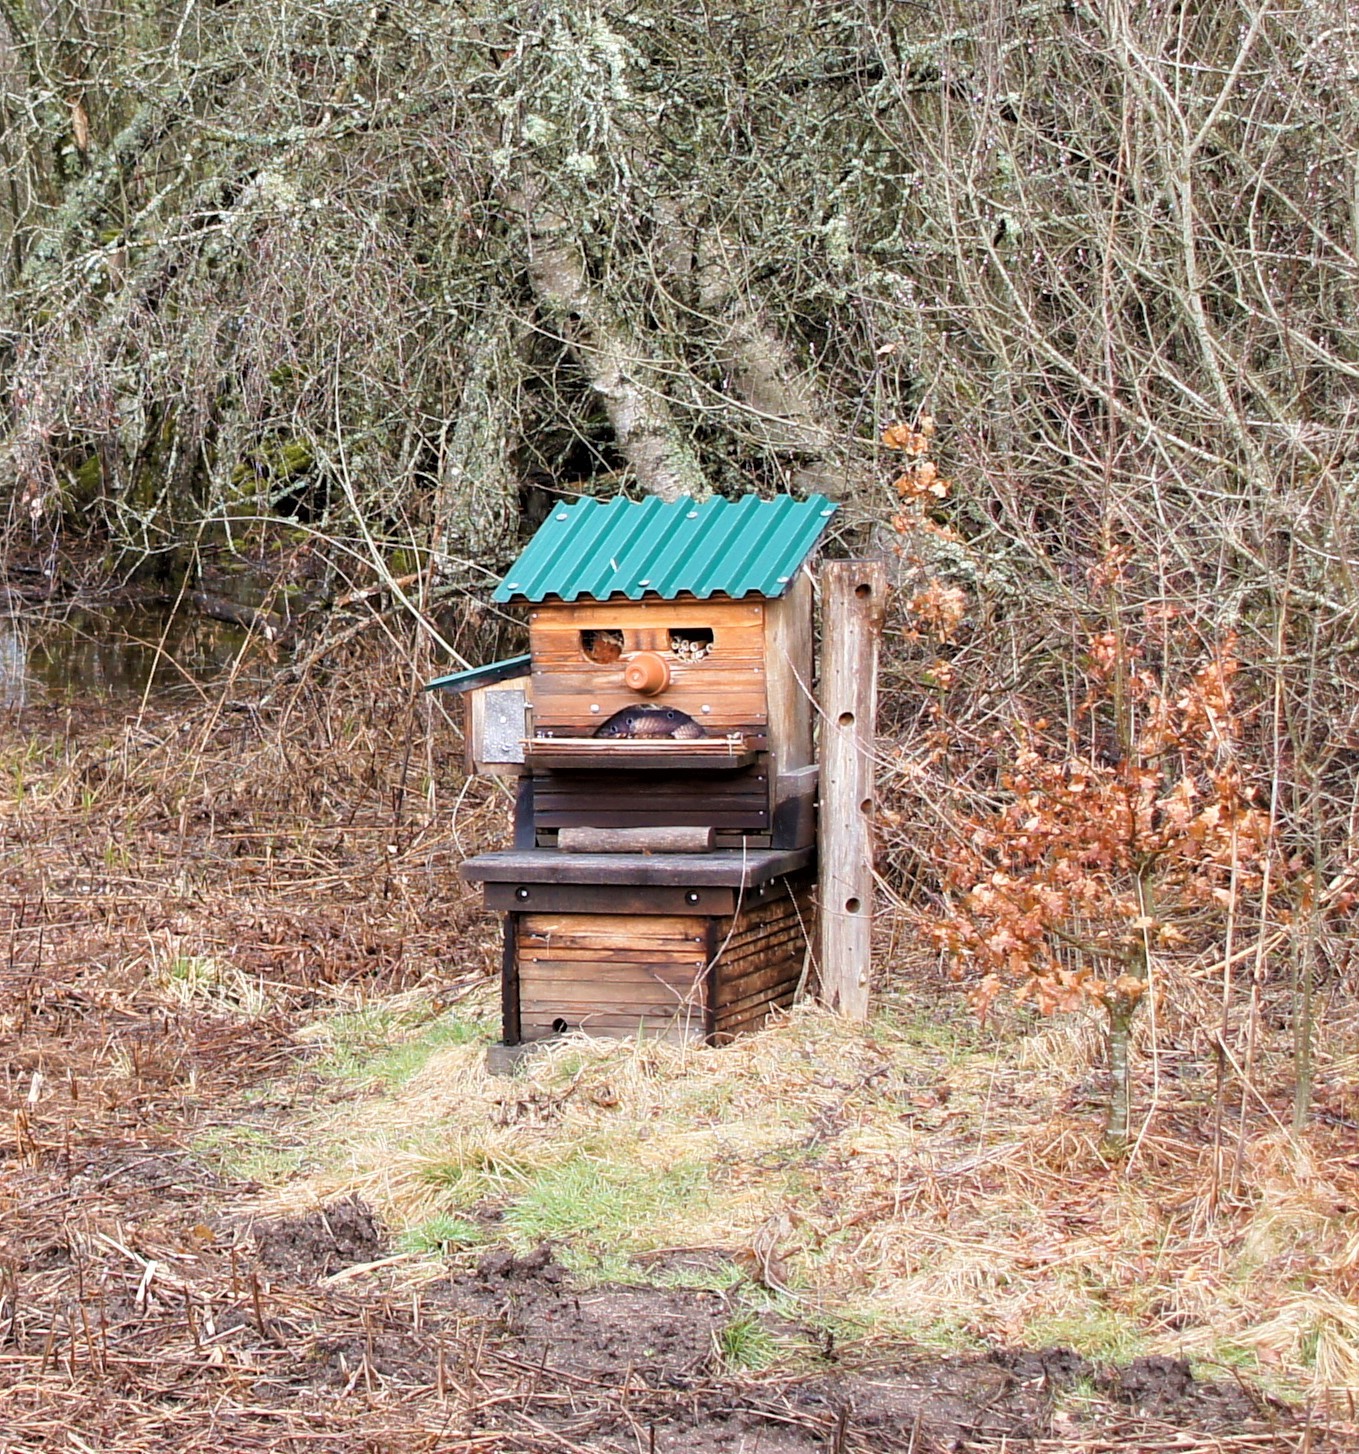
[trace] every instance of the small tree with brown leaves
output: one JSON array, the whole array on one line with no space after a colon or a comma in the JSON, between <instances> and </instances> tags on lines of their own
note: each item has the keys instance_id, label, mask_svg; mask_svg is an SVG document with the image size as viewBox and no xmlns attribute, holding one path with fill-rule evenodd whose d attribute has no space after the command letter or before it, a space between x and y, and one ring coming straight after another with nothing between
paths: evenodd
<instances>
[{"instance_id":1,"label":"small tree with brown leaves","mask_svg":"<svg viewBox=\"0 0 1359 1454\"><path fill-rule=\"evenodd\" d=\"M1116 1148L1126 1143L1129 1125L1129 1043L1136 1010L1146 996L1155 952L1187 941L1197 921L1216 912L1258 880L1271 840L1271 824L1237 758L1240 723L1232 688L1238 665L1230 638L1176 672L1169 665L1153 671L1119 631L1095 634L1082 665L1087 691L1076 715L1080 736L1056 742L1044 720L1017 725L994 744L1008 761L997 778L1004 801L967 821L966 834L945 875L945 907L931 918L930 931L983 1015L1002 994L1033 1003L1044 1013L1098 1007L1107 1017L1111 1085L1105 1139ZM1120 570L1116 558L1100 569Z\"/></svg>"}]
</instances>

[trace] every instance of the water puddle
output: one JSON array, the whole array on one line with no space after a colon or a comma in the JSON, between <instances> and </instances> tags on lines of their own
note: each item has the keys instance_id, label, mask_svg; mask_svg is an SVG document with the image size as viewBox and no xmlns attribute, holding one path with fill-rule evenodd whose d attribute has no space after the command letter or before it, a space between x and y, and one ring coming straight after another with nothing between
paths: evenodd
<instances>
[{"instance_id":1,"label":"water puddle","mask_svg":"<svg viewBox=\"0 0 1359 1454\"><path fill-rule=\"evenodd\" d=\"M166 606L122 605L69 607L58 615L28 614L0 615L0 708L18 712L26 707L96 700L108 704L191 696L206 685L240 668L254 673L260 665L272 668L263 641L237 624L210 619L189 608L174 613Z\"/></svg>"}]
</instances>

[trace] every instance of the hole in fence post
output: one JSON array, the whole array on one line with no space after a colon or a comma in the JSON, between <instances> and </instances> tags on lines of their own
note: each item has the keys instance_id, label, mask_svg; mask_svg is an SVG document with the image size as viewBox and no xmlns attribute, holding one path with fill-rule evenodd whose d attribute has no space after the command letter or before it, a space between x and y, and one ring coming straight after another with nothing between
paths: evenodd
<instances>
[{"instance_id":1,"label":"hole in fence post","mask_svg":"<svg viewBox=\"0 0 1359 1454\"><path fill-rule=\"evenodd\" d=\"M850 897L845 904L845 911L849 913L856 913L859 911L861 902L858 897Z\"/></svg>"},{"instance_id":2,"label":"hole in fence post","mask_svg":"<svg viewBox=\"0 0 1359 1454\"><path fill-rule=\"evenodd\" d=\"M838 719L839 725L844 726L852 726L855 720L853 712L847 711L841 713Z\"/></svg>"},{"instance_id":3,"label":"hole in fence post","mask_svg":"<svg viewBox=\"0 0 1359 1454\"><path fill-rule=\"evenodd\" d=\"M855 588L855 596L863 600L872 594L872 587L867 583L860 583Z\"/></svg>"}]
</instances>

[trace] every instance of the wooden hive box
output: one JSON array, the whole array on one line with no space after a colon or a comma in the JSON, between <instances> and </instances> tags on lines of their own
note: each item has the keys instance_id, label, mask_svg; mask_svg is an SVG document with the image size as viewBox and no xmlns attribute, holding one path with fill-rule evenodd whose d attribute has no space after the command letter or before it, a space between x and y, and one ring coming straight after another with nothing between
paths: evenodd
<instances>
[{"instance_id":1,"label":"wooden hive box","mask_svg":"<svg viewBox=\"0 0 1359 1454\"><path fill-rule=\"evenodd\" d=\"M556 508L496 591L496 600L528 604L529 657L433 682L471 695L466 726L472 767L519 776L514 853L481 855L463 864L464 877L484 883L487 906L505 912L504 1025L508 1044L578 1030L607 1035L635 1033L721 1042L790 1003L808 967L815 818L812 580L805 563L835 508L823 500L750 499L740 501L579 503ZM526 725L517 755L492 730L507 716L502 694L511 684L517 695L507 714ZM670 853L685 832L698 852Z\"/></svg>"},{"instance_id":2,"label":"wooden hive box","mask_svg":"<svg viewBox=\"0 0 1359 1454\"><path fill-rule=\"evenodd\" d=\"M769 601L721 598L535 604L529 614L534 732L527 761L534 780L534 822L539 843L551 847L559 830L568 827L712 826L720 846L793 846L812 841L815 780L812 707L806 688L812 672L811 580L800 572L784 596ZM659 756L651 742L592 735L622 712L648 705L671 712L704 736L673 740ZM639 662L655 666L662 683L653 690L632 688L626 678ZM601 641L618 654L610 660L590 660Z\"/></svg>"},{"instance_id":3,"label":"wooden hive box","mask_svg":"<svg viewBox=\"0 0 1359 1454\"><path fill-rule=\"evenodd\" d=\"M711 913L694 904L687 913L611 912L605 904L598 912L510 913L506 931L505 1029L507 1042L532 1041L578 1030L609 1037L634 1033L673 1041L692 1040L720 1043L763 1022L771 1011L789 1007L808 970L812 928L809 878L805 875L765 885L730 904L730 913Z\"/></svg>"}]
</instances>

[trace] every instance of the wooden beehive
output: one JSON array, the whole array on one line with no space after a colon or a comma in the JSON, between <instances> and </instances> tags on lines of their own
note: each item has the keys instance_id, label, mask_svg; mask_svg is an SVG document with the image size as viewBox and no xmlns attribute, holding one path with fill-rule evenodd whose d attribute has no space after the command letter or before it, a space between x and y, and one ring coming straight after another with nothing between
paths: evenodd
<instances>
[{"instance_id":1,"label":"wooden beehive","mask_svg":"<svg viewBox=\"0 0 1359 1454\"><path fill-rule=\"evenodd\" d=\"M534 780L533 817L539 843L550 846L558 829L569 827L711 826L720 846L793 846L812 842L814 779L811 703L807 691L812 669L811 581L805 573L778 599L544 602L529 611L534 731L526 759ZM707 734L704 738L668 742L659 754L652 743L625 739L599 740L592 732L621 710L651 702L683 714ZM663 664L669 682L646 696L626 686L625 672L642 654ZM601 640L620 643L616 661L591 661L587 647Z\"/></svg>"},{"instance_id":2,"label":"wooden beehive","mask_svg":"<svg viewBox=\"0 0 1359 1454\"><path fill-rule=\"evenodd\" d=\"M471 769L519 777L514 850L468 859L463 876L484 884L487 906L505 913L504 1027L507 1044L578 1030L605 1035L638 1033L721 1042L790 1003L808 970L815 819L812 581L805 562L834 509L821 499L800 502L778 500L580 503L556 510L497 590L497 600L528 602L529 656L433 682L468 694L465 728Z\"/></svg>"}]
</instances>

